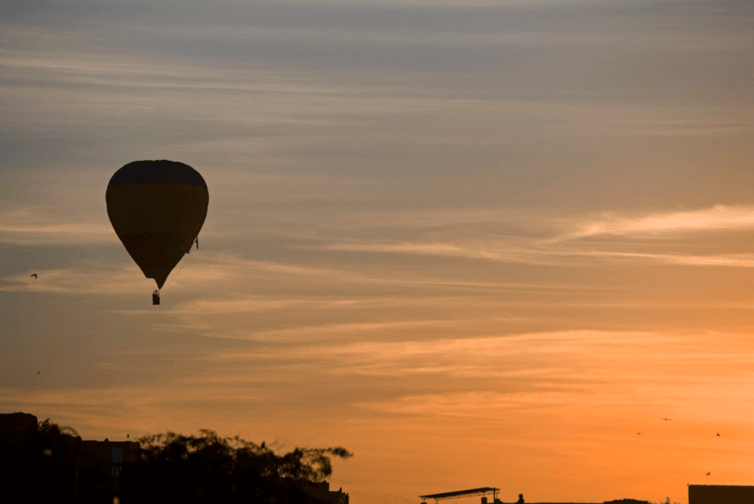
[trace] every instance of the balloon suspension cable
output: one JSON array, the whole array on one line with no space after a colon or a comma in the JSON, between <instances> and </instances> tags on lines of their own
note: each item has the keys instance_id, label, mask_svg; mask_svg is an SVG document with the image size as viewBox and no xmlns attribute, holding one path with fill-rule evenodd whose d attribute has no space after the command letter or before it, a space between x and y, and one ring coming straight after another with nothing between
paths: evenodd
<instances>
[{"instance_id":1,"label":"balloon suspension cable","mask_svg":"<svg viewBox=\"0 0 754 504\"><path fill-rule=\"evenodd\" d=\"M188 253L186 253L186 257L182 258L180 262L178 264L178 269L171 276L174 282L180 275L185 266L188 260Z\"/></svg>"}]
</instances>

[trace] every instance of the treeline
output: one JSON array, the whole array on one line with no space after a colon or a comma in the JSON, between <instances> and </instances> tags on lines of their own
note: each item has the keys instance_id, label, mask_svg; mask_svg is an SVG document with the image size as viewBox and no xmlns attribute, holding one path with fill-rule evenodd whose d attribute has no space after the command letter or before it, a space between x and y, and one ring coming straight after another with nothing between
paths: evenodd
<instances>
[{"instance_id":1,"label":"treeline","mask_svg":"<svg viewBox=\"0 0 754 504\"><path fill-rule=\"evenodd\" d=\"M138 440L142 449L141 461L123 469L121 503L163 504L167 502L296 504L309 502L315 504L327 501L318 499L310 484L323 481L332 474L331 457L347 458L353 455L344 448L296 448L284 454L277 454L263 443L259 445L239 438L221 438L212 430L201 430L201 436L183 436L171 432L143 437Z\"/></svg>"},{"instance_id":2,"label":"treeline","mask_svg":"<svg viewBox=\"0 0 754 504\"><path fill-rule=\"evenodd\" d=\"M259 445L236 437L221 438L213 431L204 429L199 436L185 436L170 432L164 434L148 435L136 440L141 447L139 459L133 463L124 463L119 478L120 488L117 494L121 504L162 504L177 502L202 504L241 503L278 504L325 503L330 501L318 496L314 487L332 474L332 458L346 459L354 455L343 448L296 448L286 453L278 453L263 443ZM23 502L73 502L75 472L72 462L76 454L72 452L71 438L65 438L58 425L48 419L39 423L37 441L24 452L34 454L24 465L26 480ZM80 475L76 503L112 502L113 493L101 491L110 476L103 472L97 485L100 491L91 491Z\"/></svg>"}]
</instances>

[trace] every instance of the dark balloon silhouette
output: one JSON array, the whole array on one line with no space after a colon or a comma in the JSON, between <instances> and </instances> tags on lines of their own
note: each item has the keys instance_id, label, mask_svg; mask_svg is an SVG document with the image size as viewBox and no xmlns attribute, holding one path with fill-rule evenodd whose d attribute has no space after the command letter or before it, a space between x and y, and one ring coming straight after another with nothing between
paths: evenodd
<instances>
[{"instance_id":1,"label":"dark balloon silhouette","mask_svg":"<svg viewBox=\"0 0 754 504\"><path fill-rule=\"evenodd\" d=\"M183 163L164 160L134 161L120 168L111 178L106 191L106 199L108 215L116 233L128 252L147 278L155 279L158 289L162 288L169 274L196 241L206 217L209 198L205 181L195 169Z\"/></svg>"}]
</instances>

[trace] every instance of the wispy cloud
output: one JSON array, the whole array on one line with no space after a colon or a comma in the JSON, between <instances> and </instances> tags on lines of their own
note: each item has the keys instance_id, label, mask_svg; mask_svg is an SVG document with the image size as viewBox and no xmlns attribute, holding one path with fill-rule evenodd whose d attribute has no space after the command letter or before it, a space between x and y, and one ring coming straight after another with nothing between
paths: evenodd
<instances>
[{"instance_id":1,"label":"wispy cloud","mask_svg":"<svg viewBox=\"0 0 754 504\"><path fill-rule=\"evenodd\" d=\"M375 239L343 239L343 230L315 235L302 244L300 236L282 240L279 245L293 249L314 249L360 253L378 253L429 256L539 266L579 267L600 265L653 263L681 266L701 266L751 268L754 264L754 253L739 253L740 248L725 250L727 242L732 248L738 240L717 243L715 253L706 253L709 232L737 233L754 231L754 207L718 205L707 209L662 212L640 215L602 214L580 217L537 216L523 219L539 230L530 236L495 232L496 220L503 216L503 222L511 223L507 212L486 210L463 211L456 217L444 214L434 217L426 213L412 233L416 237L409 240L391 240L393 217L367 214L349 224L354 234L374 221L380 230ZM390 285L420 288L449 288L483 290L531 289L535 286L504 282L476 282L466 279L456 279L417 270L409 275L389 269L381 275L370 274L352 265L337 266L325 259L309 265L302 256L286 263L266 260L253 260L229 253L211 253L201 252L185 257L168 280L170 287L186 292L202 292L212 285L240 293L262 281L319 283L350 285ZM150 282L124 253L124 264L85 263L67 268L32 270L5 278L0 290L69 293L75 294L100 293L120 294L142 292ZM44 216L35 211L18 209L6 214L11 219L0 226L4 242L19 245L33 245L57 243L107 243L121 248L114 232L95 222L43 224ZM263 300L243 294L224 301L206 301L195 309L206 312L252 311L274 306L278 301L271 299ZM435 228L436 223L470 222L458 237L455 229ZM288 308L302 301L287 299ZM29 279L30 273L37 273L42 279ZM664 250L657 249L658 237ZM555 284L536 288L556 288Z\"/></svg>"},{"instance_id":2,"label":"wispy cloud","mask_svg":"<svg viewBox=\"0 0 754 504\"><path fill-rule=\"evenodd\" d=\"M708 256L692 255L639 253L623 252L589 251L582 252L574 252L573 255L624 262L633 261L647 261L678 265L699 266L717 266L740 267L749 268L754 266L754 254L737 254Z\"/></svg>"},{"instance_id":3,"label":"wispy cloud","mask_svg":"<svg viewBox=\"0 0 754 504\"><path fill-rule=\"evenodd\" d=\"M576 224L576 228L571 236L577 238L604 234L609 235L658 235L682 232L717 231L722 230L738 230L745 231L754 229L754 206L737 206L717 205L711 208L683 211L657 212L649 215L627 216L607 213L600 216L589 217Z\"/></svg>"},{"instance_id":4,"label":"wispy cloud","mask_svg":"<svg viewBox=\"0 0 754 504\"><path fill-rule=\"evenodd\" d=\"M403 396L396 399L358 402L357 406L390 413L491 417L523 410L560 410L570 404L582 404L591 409L598 408L614 412L618 409L661 408L682 412L686 420L710 418L709 412L694 410L699 401L722 404L735 398L745 401L745 393L735 384L754 380L748 369L754 356L746 344L747 336L720 338L712 334L694 333L675 334L627 332L567 331L563 332L521 334L514 336L400 343L390 345L354 344L339 349L329 348L341 363L332 372L358 375L401 376L434 375L450 388L449 378L477 379L476 391L435 393Z\"/></svg>"},{"instance_id":5,"label":"wispy cloud","mask_svg":"<svg viewBox=\"0 0 754 504\"><path fill-rule=\"evenodd\" d=\"M0 291L13 292L43 292L84 295L95 294L133 294L155 286L152 280L146 278L135 263L128 257L124 257L122 266L97 262L86 263L68 268L40 268L2 278L4 285L0 285ZM261 275L269 274L301 276L312 275L325 276L326 272L319 271L314 268L299 267L258 261L241 261L237 257L221 254L210 258L204 257L196 260L192 257L184 258L172 273L169 279L170 285L181 291L195 293L204 291L210 285L215 287L228 284L229 280L241 281L245 278L257 278ZM191 265L187 271L182 271L189 261ZM36 279L29 276L33 273L38 275Z\"/></svg>"},{"instance_id":6,"label":"wispy cloud","mask_svg":"<svg viewBox=\"0 0 754 504\"><path fill-rule=\"evenodd\" d=\"M651 262L677 265L702 266L754 267L754 254L731 254L703 255L668 253L652 253L611 250L590 250L588 245L577 247L570 245L556 246L551 241L529 240L529 247L522 246L519 240L514 246L508 240L502 239L496 243L492 240L476 244L469 241L448 243L438 242L368 243L337 243L318 247L327 250L335 250L355 252L390 253L433 256L539 266L595 266L600 264L631 263L637 264ZM642 248L633 243L632 248Z\"/></svg>"},{"instance_id":7,"label":"wispy cloud","mask_svg":"<svg viewBox=\"0 0 754 504\"><path fill-rule=\"evenodd\" d=\"M305 338L300 340L301 346L284 349L291 357L325 359L332 362L330 372L334 374L356 374L378 376L406 376L431 374L470 378L535 378L540 384L575 383L573 370L600 352L613 363L634 363L646 358L641 355L650 348L664 348L668 343L681 341L684 336L646 332L600 331L581 330L510 334L475 337L468 336L468 328L475 320L417 320L376 324L363 324L342 325L343 329L359 334L359 338L369 337L369 329L420 328L413 334L420 339L391 341L379 340L372 338L365 341L346 341L333 344L318 342L310 346ZM219 352L212 357L226 362L246 360L255 357L256 353L235 352L231 353ZM426 327L447 325L454 337L427 337ZM578 380L606 379L599 373L590 375L582 369ZM492 326L504 323L506 318L487 318ZM613 369L612 378L616 378L617 369ZM328 326L323 326L324 331L333 330Z\"/></svg>"},{"instance_id":8,"label":"wispy cloud","mask_svg":"<svg viewBox=\"0 0 754 504\"><path fill-rule=\"evenodd\" d=\"M343 363L333 369L333 373L396 376L420 374L444 374L460 377L490 378L515 377L522 378L535 376L542 383L552 380L567 380L568 369L578 363L573 358L588 347L603 345L608 341L615 347L649 340L650 335L645 333L609 333L589 331L567 331L563 332L521 334L470 338L465 337L425 341L378 342L374 341L354 343L338 347L322 349L328 354L336 356ZM537 354L534 366L529 358L532 354Z\"/></svg>"},{"instance_id":9,"label":"wispy cloud","mask_svg":"<svg viewBox=\"0 0 754 504\"><path fill-rule=\"evenodd\" d=\"M92 264L90 268L82 267L75 267L63 269L39 269L29 270L19 274L2 278L3 284L0 284L0 291L9 292L29 292L65 294L109 294L113 295L143 293L153 281L146 279L136 265L115 268ZM32 273L37 275L37 278L30 278Z\"/></svg>"},{"instance_id":10,"label":"wispy cloud","mask_svg":"<svg viewBox=\"0 0 754 504\"><path fill-rule=\"evenodd\" d=\"M420 255L544 266L589 266L612 263L635 264L651 262L677 265L747 267L754 265L754 255L737 251L736 240L718 243L719 253L698 253L707 247L709 232L749 232L754 229L754 207L717 205L711 208L685 211L669 211L638 215L628 215L617 212L583 216L519 215L518 230L509 212L499 209L461 210L455 215L440 211L434 216L428 213L404 216L404 222L392 217L362 216L361 227L381 229L383 237L372 239L343 239L339 236L318 244L295 245L299 247L351 252ZM414 239L390 240L390 225L413 230ZM658 238L667 251L657 251ZM357 221L352 221L348 227L359 228ZM585 239L599 236L599 241ZM725 251L726 244L733 247Z\"/></svg>"},{"instance_id":11,"label":"wispy cloud","mask_svg":"<svg viewBox=\"0 0 754 504\"><path fill-rule=\"evenodd\" d=\"M427 255L489 260L507 262L533 264L555 264L554 255L534 248L525 248L506 243L505 239L497 243L475 244L465 241L461 243L437 242L367 243L335 243L318 247L327 250L338 250L358 252L376 252Z\"/></svg>"},{"instance_id":12,"label":"wispy cloud","mask_svg":"<svg viewBox=\"0 0 754 504\"><path fill-rule=\"evenodd\" d=\"M104 244L113 242L113 231L95 223L84 222L80 223L66 223L47 225L34 225L24 226L0 225L0 232L4 234L0 241L4 243L25 246L59 244Z\"/></svg>"},{"instance_id":13,"label":"wispy cloud","mask_svg":"<svg viewBox=\"0 0 754 504\"><path fill-rule=\"evenodd\" d=\"M178 385L168 399L160 386L125 385L121 387L87 389L81 388L71 389L67 388L41 389L32 391L0 388L0 397L8 410L33 412L36 416L52 410L58 414L51 419L57 422L74 426L86 438L125 438L125 433L131 431L131 440L143 434L160 432L176 428L176 422L166 412L166 407L174 413L182 411L184 415L195 416L197 404L213 404L215 408L251 408L270 397L267 393L252 389L236 390L205 384L193 383L190 387ZM119 413L125 410L130 411L140 419L138 426L133 425L126 430L125 425L129 424ZM201 427L216 428L222 423L215 418L213 424L206 424Z\"/></svg>"},{"instance_id":14,"label":"wispy cloud","mask_svg":"<svg viewBox=\"0 0 754 504\"><path fill-rule=\"evenodd\" d=\"M358 407L386 413L420 415L469 417L494 419L506 414L511 415L514 411L518 413L522 409L549 409L574 401L578 394L566 392L559 392L551 391L546 393L522 392L504 393L484 391L470 392L404 396L392 401L367 401L354 403ZM590 400L596 400L593 396Z\"/></svg>"},{"instance_id":15,"label":"wispy cloud","mask_svg":"<svg viewBox=\"0 0 754 504\"><path fill-rule=\"evenodd\" d=\"M542 283L479 281L451 278L432 272L417 272L407 273L388 269L381 274L365 272L351 265L330 266L327 261L322 264L249 259L232 253L214 253L201 251L184 257L168 278L166 289L192 294L212 292L221 294L197 300L174 309L176 313L234 313L297 307L318 308L360 306L389 306L395 303L412 303L399 297L387 298L368 290L360 291L349 297L334 297L323 293L327 286L360 287L377 286L432 290L446 293L444 298L424 293L421 303L442 299L452 299L457 303L460 299L447 297L448 292L559 292L582 290L586 287ZM1 278L0 292L49 292L73 294L133 294L154 286L153 281L146 278L124 250L118 263L86 260L66 268L36 268ZM295 284L297 290L305 285L314 290L311 295L251 294L250 290L261 288L284 291ZM588 288L603 290L610 287L593 285ZM38 279L30 278L32 273L38 273ZM369 250L369 245L364 245L361 249Z\"/></svg>"},{"instance_id":16,"label":"wispy cloud","mask_svg":"<svg viewBox=\"0 0 754 504\"><path fill-rule=\"evenodd\" d=\"M36 245L69 244L98 244L117 243L118 239L107 221L103 205L101 218L86 217L86 213L81 208L79 202L89 196L87 192L80 195L78 199L71 201L72 206L41 204L37 206L31 206L27 203L20 205L5 204L6 208L0 211L0 243L27 246ZM63 192L60 187L57 192Z\"/></svg>"},{"instance_id":17,"label":"wispy cloud","mask_svg":"<svg viewBox=\"0 0 754 504\"><path fill-rule=\"evenodd\" d=\"M361 338L376 334L384 334L393 338L400 334L413 334L423 331L444 332L459 332L467 328L474 320L466 319L457 320L439 319L414 319L406 320L373 321L354 323L323 323L316 325L309 325L302 323L290 322L288 328L271 330L242 328L236 327L227 331L220 330L216 327L206 326L207 330L220 336L257 341L281 343L303 343L317 341L351 340L355 338ZM242 354L225 356L230 359L243 358ZM506 319L502 316L498 321Z\"/></svg>"}]
</instances>

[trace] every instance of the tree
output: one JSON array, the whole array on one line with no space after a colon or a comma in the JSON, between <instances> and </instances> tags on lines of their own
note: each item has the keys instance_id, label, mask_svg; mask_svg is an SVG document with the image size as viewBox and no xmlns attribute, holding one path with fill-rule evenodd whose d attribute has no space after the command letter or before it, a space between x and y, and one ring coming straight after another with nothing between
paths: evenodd
<instances>
[{"instance_id":1,"label":"tree","mask_svg":"<svg viewBox=\"0 0 754 504\"><path fill-rule=\"evenodd\" d=\"M297 448L280 456L264 444L259 445L239 438L220 438L214 431L202 429L199 437L178 435L172 432L144 436L138 440L141 446L141 460L123 469L121 499L122 504L179 502L183 499L198 503L250 503L289 504L305 502L320 503L309 491L310 484L323 481L332 474L331 457L347 458L353 455L342 447L328 448Z\"/></svg>"},{"instance_id":2,"label":"tree","mask_svg":"<svg viewBox=\"0 0 754 504\"><path fill-rule=\"evenodd\" d=\"M73 503L75 495L75 461L79 443L82 439L64 433L60 426L48 419L37 422L37 433L24 447L25 457L29 464L23 479L16 482L24 481L26 502L46 502Z\"/></svg>"},{"instance_id":3,"label":"tree","mask_svg":"<svg viewBox=\"0 0 754 504\"><path fill-rule=\"evenodd\" d=\"M674 501L671 501L670 497L668 496L666 496L666 498L664 502L657 503L660 504L681 504Z\"/></svg>"}]
</instances>

